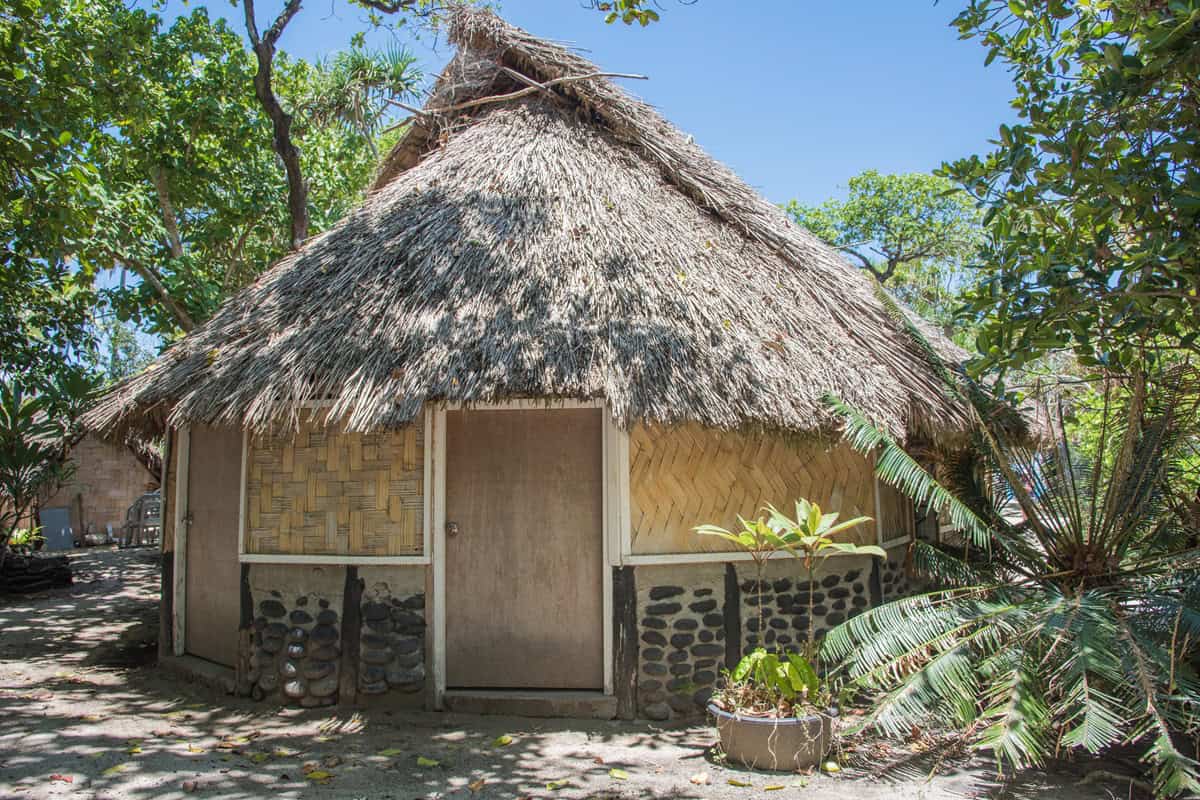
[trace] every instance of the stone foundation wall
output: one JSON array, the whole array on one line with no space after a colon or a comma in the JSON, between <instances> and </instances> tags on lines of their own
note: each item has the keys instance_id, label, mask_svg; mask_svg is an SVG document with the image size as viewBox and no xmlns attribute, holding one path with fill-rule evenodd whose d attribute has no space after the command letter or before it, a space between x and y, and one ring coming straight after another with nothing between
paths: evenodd
<instances>
[{"instance_id":1,"label":"stone foundation wall","mask_svg":"<svg viewBox=\"0 0 1200 800\"><path fill-rule=\"evenodd\" d=\"M699 718L726 670L759 645L776 652L798 652L804 647L810 615L817 636L872 606L908 592L903 546L890 552L888 561L846 557L829 558L817 571L811 593L800 561L776 558L768 564L760 584L752 561L622 567L622 598L615 633L621 643L615 675L625 714L656 720ZM347 567L254 564L247 572L250 634L245 679L254 697L306 707L331 705L340 702L423 706L431 698L430 653L425 566Z\"/></svg>"},{"instance_id":2,"label":"stone foundation wall","mask_svg":"<svg viewBox=\"0 0 1200 800\"><path fill-rule=\"evenodd\" d=\"M913 589L907 574L907 570L905 565L906 551L905 546L889 550L887 562L880 562L880 585L883 602L888 602L904 596L911 593Z\"/></svg>"},{"instance_id":3,"label":"stone foundation wall","mask_svg":"<svg viewBox=\"0 0 1200 800\"><path fill-rule=\"evenodd\" d=\"M292 567L264 565L252 569L250 578L254 636L248 679L253 697L279 696L285 701L308 707L331 705L337 701L342 632L341 627L345 568L325 567Z\"/></svg>"},{"instance_id":4,"label":"stone foundation wall","mask_svg":"<svg viewBox=\"0 0 1200 800\"><path fill-rule=\"evenodd\" d=\"M279 565L252 565L249 577L253 623L247 680L252 697L308 707L325 706L370 695L373 700L392 699L403 705L422 705L426 680L425 567L358 567ZM347 594L352 594L353 625L347 621ZM356 569L357 587L347 586L348 569Z\"/></svg>"},{"instance_id":5,"label":"stone foundation wall","mask_svg":"<svg viewBox=\"0 0 1200 800\"><path fill-rule=\"evenodd\" d=\"M640 635L637 684L637 704L641 716L662 721L677 716L692 716L703 710L714 690L717 679L725 661L726 616L724 589L724 564L683 567L640 567L635 572L637 591L637 616Z\"/></svg>"},{"instance_id":6,"label":"stone foundation wall","mask_svg":"<svg viewBox=\"0 0 1200 800\"><path fill-rule=\"evenodd\" d=\"M361 607L362 629L359 641L358 693L375 696L394 691L419 697L426 687L426 626L423 572L362 568L363 591Z\"/></svg>"},{"instance_id":7,"label":"stone foundation wall","mask_svg":"<svg viewBox=\"0 0 1200 800\"><path fill-rule=\"evenodd\" d=\"M760 592L753 565L738 564L738 577L747 576L741 582L743 627L742 654L748 653L760 645L771 651L800 652L807 639L811 612L814 636L819 638L829 630L870 606L869 583L871 565L862 559L833 558L826 561L815 574L811 593L807 574L794 562L775 560L767 565Z\"/></svg>"},{"instance_id":8,"label":"stone foundation wall","mask_svg":"<svg viewBox=\"0 0 1200 800\"><path fill-rule=\"evenodd\" d=\"M723 672L760 644L772 651L800 652L807 638L810 596L807 575L798 561L777 558L768 564L763 574L761 605L754 563L640 566L635 569L637 643L636 707L638 717L661 720L701 716ZM827 560L816 572L811 597L815 637L872 606L873 558L835 557ZM899 586L894 573L889 586Z\"/></svg>"}]
</instances>

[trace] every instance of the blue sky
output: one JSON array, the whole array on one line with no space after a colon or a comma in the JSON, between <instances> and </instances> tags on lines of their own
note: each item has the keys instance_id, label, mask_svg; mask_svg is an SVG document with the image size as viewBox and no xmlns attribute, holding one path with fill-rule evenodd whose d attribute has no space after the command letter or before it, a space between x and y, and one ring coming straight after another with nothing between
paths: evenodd
<instances>
[{"instance_id":1,"label":"blue sky","mask_svg":"<svg viewBox=\"0 0 1200 800\"><path fill-rule=\"evenodd\" d=\"M700 0L690 5L660 0L661 22L648 28L609 25L578 0L504 0L498 4L504 17L540 36L576 46L606 70L646 74L651 80L623 82L776 203L795 198L811 204L841 194L849 177L871 167L884 172L931 171L944 160L986 150L1000 123L1010 119L1011 83L1000 67L983 68L984 50L972 41L961 41L949 24L962 3L948 0L861 0L855 3L808 0ZM312 59L345 47L354 32L365 29L364 12L340 0L310 0L284 33L280 47L296 55ZM418 55L427 73L436 74L452 54L450 47L427 36L415 43L403 30L399 39ZM234 29L244 31L240 9L213 1L209 13L229 16ZM268 27L283 0L258 1L259 26ZM396 34L376 29L367 42L385 47ZM168 12L182 9L173 1Z\"/></svg>"}]
</instances>

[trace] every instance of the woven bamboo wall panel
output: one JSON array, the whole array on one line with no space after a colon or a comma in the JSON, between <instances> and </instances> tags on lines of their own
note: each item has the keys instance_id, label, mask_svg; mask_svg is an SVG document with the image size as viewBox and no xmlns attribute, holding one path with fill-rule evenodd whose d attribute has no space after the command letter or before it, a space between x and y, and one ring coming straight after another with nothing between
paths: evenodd
<instances>
[{"instance_id":1,"label":"woven bamboo wall panel","mask_svg":"<svg viewBox=\"0 0 1200 800\"><path fill-rule=\"evenodd\" d=\"M801 496L818 503L825 512L838 511L844 519L861 515L874 517L873 476L868 462L846 445L787 441L767 435L716 431L692 424L674 427L636 426L630 433L630 497L634 554L685 553L733 549L717 538L696 535L691 528L708 522L736 530L737 516L754 517L766 502L791 515L795 500ZM839 536L840 541L875 542L875 525L865 524Z\"/></svg>"},{"instance_id":2,"label":"woven bamboo wall panel","mask_svg":"<svg viewBox=\"0 0 1200 800\"><path fill-rule=\"evenodd\" d=\"M396 556L421 554L423 543L423 422L419 419L401 431L376 434L340 433L304 423L294 438L275 438L250 442L247 465L246 553L263 554Z\"/></svg>"},{"instance_id":3,"label":"woven bamboo wall panel","mask_svg":"<svg viewBox=\"0 0 1200 800\"><path fill-rule=\"evenodd\" d=\"M882 535L884 541L890 541L905 536L913 537L916 527L914 509L911 500L887 484L881 482L879 486L880 502L880 512Z\"/></svg>"}]
</instances>

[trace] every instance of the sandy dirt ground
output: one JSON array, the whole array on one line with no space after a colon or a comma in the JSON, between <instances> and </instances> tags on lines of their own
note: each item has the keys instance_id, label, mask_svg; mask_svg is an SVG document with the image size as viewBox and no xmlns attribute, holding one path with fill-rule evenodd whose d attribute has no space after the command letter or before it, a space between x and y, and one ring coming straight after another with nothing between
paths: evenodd
<instances>
[{"instance_id":1,"label":"sandy dirt ground","mask_svg":"<svg viewBox=\"0 0 1200 800\"><path fill-rule=\"evenodd\" d=\"M999 784L987 762L953 761L899 747L881 756L876 745L874 768L856 767L853 754L839 775L763 774L728 768L715 753L713 731L705 726L663 728L644 723L543 720L361 710L283 710L180 681L153 668L158 576L154 552L95 549L72 554L77 580L72 588L20 598L0 598L0 798L79 798L87 800L194 797L215 798L461 798L817 798L821 800L938 800L945 798L1056 800L1137 796L1126 783L1107 781L1086 765L1061 765Z\"/></svg>"}]
</instances>

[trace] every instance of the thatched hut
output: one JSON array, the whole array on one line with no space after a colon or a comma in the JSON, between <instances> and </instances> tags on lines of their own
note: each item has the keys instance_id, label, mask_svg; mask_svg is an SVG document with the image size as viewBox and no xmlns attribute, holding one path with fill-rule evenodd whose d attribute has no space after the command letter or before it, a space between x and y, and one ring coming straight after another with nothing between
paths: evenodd
<instances>
[{"instance_id":1,"label":"thatched hut","mask_svg":"<svg viewBox=\"0 0 1200 800\"><path fill-rule=\"evenodd\" d=\"M719 670L756 642L790 648L804 622L790 560L773 565L769 627L759 632L747 560L690 531L806 495L828 509L876 518L859 536L895 548L913 535L913 507L873 477L870 463L841 442L820 398L831 391L852 402L897 436L942 443L962 434L966 420L866 278L584 59L480 11L456 11L449 33L458 50L359 209L266 272L150 367L109 395L90 417L102 429L162 425L171 429L164 597L170 651L235 667L242 689L308 704L391 699L442 708L665 716L692 713L707 696ZM818 625L832 624L900 588L899 565L834 558L821 577Z\"/></svg>"}]
</instances>

